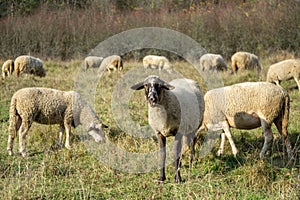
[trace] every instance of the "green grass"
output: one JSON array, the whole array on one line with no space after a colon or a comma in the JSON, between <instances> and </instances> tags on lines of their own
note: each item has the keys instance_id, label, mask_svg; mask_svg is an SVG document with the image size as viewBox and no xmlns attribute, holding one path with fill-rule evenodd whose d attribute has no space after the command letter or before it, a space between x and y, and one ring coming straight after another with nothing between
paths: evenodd
<instances>
[{"instance_id":1,"label":"green grass","mask_svg":"<svg viewBox=\"0 0 300 200\"><path fill-rule=\"evenodd\" d=\"M72 90L81 62L77 61L64 62L50 61L45 63L47 74L46 78L38 78L31 76L23 76L18 79L14 77L1 81L0 93L1 97L0 104L0 195L1 199L298 199L300 195L299 150L300 116L300 94L294 81L283 82L283 87L287 88L291 97L291 109L289 131L296 156L296 160L288 166L286 155L282 151L282 140L274 126L273 154L263 161L259 159L259 153L263 144L262 132L260 128L251 131L231 130L239 152L237 159L232 156L230 145L226 140L225 155L217 158L216 153L219 144L216 144L214 149L204 157L200 157L199 152L205 135L203 132L196 146L196 160L191 167L188 163L190 154L184 154L181 171L183 180L182 184L174 184L174 168L172 164L167 166L166 172L167 179L164 184L157 184L155 180L159 177L159 170L143 173L131 173L118 170L99 161L93 154L88 151L80 139L78 131L73 130L72 149L57 149L55 145L58 130L58 126L48 126L34 123L27 138L27 149L31 155L25 159L18 155L10 157L6 150L8 131L8 111L10 99L14 92L23 87L36 86L50 87L65 90ZM158 149L158 145L155 139L148 138L144 139L132 137L119 127L113 117L111 103L114 88L119 78L115 73L110 74L106 73L99 81L95 100L95 110L102 121L110 127L105 131L112 143L129 152L142 153L151 152ZM132 120L141 126L147 126L147 105L144 99L142 91L132 93L129 104L130 116ZM259 76L254 72L248 72L238 75L231 75L229 71L221 75L224 85L229 85L237 82L258 80ZM186 77L197 80L202 86L204 93L208 88L196 71L186 63L179 62L175 64L176 70ZM141 65L140 63L132 62L125 62L125 72ZM17 146L18 138L15 142L15 152L17 152ZM168 138L168 144L175 138ZM120 155L111 155L118 159Z\"/></svg>"}]
</instances>

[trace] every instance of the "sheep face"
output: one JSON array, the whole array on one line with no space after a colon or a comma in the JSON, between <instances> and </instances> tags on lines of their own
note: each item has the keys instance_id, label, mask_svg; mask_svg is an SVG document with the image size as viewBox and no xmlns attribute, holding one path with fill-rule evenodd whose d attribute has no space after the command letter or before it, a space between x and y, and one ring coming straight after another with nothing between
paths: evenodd
<instances>
[{"instance_id":1,"label":"sheep face","mask_svg":"<svg viewBox=\"0 0 300 200\"><path fill-rule=\"evenodd\" d=\"M145 92L145 97L151 107L153 107L158 104L159 104L160 100L161 94L163 91L164 90L171 90L175 88L171 85L160 79L156 76L150 76L147 78L142 82L138 83L131 87L131 89L136 90L140 90L144 88Z\"/></svg>"},{"instance_id":2,"label":"sheep face","mask_svg":"<svg viewBox=\"0 0 300 200\"><path fill-rule=\"evenodd\" d=\"M103 124L96 124L96 125L92 123L91 125L90 123L90 126L88 130L88 134L92 136L94 138L95 142L99 143L101 142L105 142L105 135L103 131L102 132L102 128L107 128L107 126Z\"/></svg>"}]
</instances>

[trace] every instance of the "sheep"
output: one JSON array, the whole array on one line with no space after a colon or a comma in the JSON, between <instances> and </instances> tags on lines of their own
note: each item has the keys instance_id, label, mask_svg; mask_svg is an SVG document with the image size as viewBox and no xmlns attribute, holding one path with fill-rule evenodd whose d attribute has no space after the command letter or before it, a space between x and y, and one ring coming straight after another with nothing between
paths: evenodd
<instances>
[{"instance_id":1,"label":"sheep","mask_svg":"<svg viewBox=\"0 0 300 200\"><path fill-rule=\"evenodd\" d=\"M280 85L280 82L284 80L289 80L293 78L296 82L298 86L299 92L300 90L300 60L293 59L289 59L274 64L270 66L268 71L267 74L267 82L272 82L278 84L276 85Z\"/></svg>"},{"instance_id":2,"label":"sheep","mask_svg":"<svg viewBox=\"0 0 300 200\"><path fill-rule=\"evenodd\" d=\"M159 69L160 72L163 69L170 73L172 72L173 68L171 64L167 58L163 56L152 55L148 55L143 58L143 64L144 68L149 69Z\"/></svg>"},{"instance_id":3,"label":"sheep","mask_svg":"<svg viewBox=\"0 0 300 200\"><path fill-rule=\"evenodd\" d=\"M4 79L9 76L12 75L12 74L14 70L14 61L10 59L6 61L5 61L2 66L2 75L3 79Z\"/></svg>"},{"instance_id":4,"label":"sheep","mask_svg":"<svg viewBox=\"0 0 300 200\"><path fill-rule=\"evenodd\" d=\"M32 74L40 77L44 77L47 75L43 66L43 62L38 58L36 58L32 56L22 55L24 56L20 56L15 59L15 74L18 78L20 74L24 73L28 74Z\"/></svg>"},{"instance_id":5,"label":"sheep","mask_svg":"<svg viewBox=\"0 0 300 200\"><path fill-rule=\"evenodd\" d=\"M33 122L50 125L59 123L60 127L58 144L60 145L63 132L66 131L66 136L65 147L70 150L70 144L69 139L71 132L71 126L75 128L80 124L84 126L89 134L93 137L96 142L105 141L105 136L101 128L105 126L99 120L93 109L89 106L79 93L72 91L67 92L49 88L31 87L33 88L24 88L19 90L12 96L9 113L9 131L8 144L7 148L9 155L13 155L13 145L14 139L18 131L19 137L19 152L23 157L27 156L25 145L25 140L28 132Z\"/></svg>"},{"instance_id":6,"label":"sheep","mask_svg":"<svg viewBox=\"0 0 300 200\"><path fill-rule=\"evenodd\" d=\"M235 73L239 71L242 71L246 69L255 69L259 72L261 72L262 68L258 58L256 55L246 52L236 52L231 58L233 72Z\"/></svg>"},{"instance_id":7,"label":"sheep","mask_svg":"<svg viewBox=\"0 0 300 200\"><path fill-rule=\"evenodd\" d=\"M136 90L140 90L144 88L145 92L145 96L148 102L148 120L151 127L155 132L159 140L161 159L161 166L159 182L162 182L166 179L165 174L166 146L166 137L171 136L175 136L175 153L174 151L175 159L175 182L181 182L180 170L182 149L182 137L191 147L191 163L193 159L194 153L195 135L202 122L204 109L204 99L200 87L195 81L188 79L176 79L168 83L162 80L158 76L150 75L143 81L131 86L131 89Z\"/></svg>"},{"instance_id":8,"label":"sheep","mask_svg":"<svg viewBox=\"0 0 300 200\"><path fill-rule=\"evenodd\" d=\"M101 64L102 60L103 62L103 57L93 56L89 56L85 58L84 61L84 69L87 70L89 68L99 68Z\"/></svg>"},{"instance_id":9,"label":"sheep","mask_svg":"<svg viewBox=\"0 0 300 200\"><path fill-rule=\"evenodd\" d=\"M105 57L102 62L100 66L99 71L101 72L105 70L108 70L109 73L111 73L111 70L118 71L122 71L123 69L123 62L121 57L117 55L110 55L112 56Z\"/></svg>"},{"instance_id":10,"label":"sheep","mask_svg":"<svg viewBox=\"0 0 300 200\"><path fill-rule=\"evenodd\" d=\"M287 129L289 118L290 99L288 93L282 88L267 82L247 82L210 90L204 95L205 107L203 123L200 130L207 129L209 132L214 131L225 131L221 133L221 144L217 155L223 154L225 139L225 134L229 141L234 155L235 157L238 151L235 145L230 132L230 127L238 129L254 129L261 126L264 133L265 141L261 152L260 153L260 158L263 158L273 139L271 128L272 123L275 124L279 132L283 137L284 142L286 146L289 157L292 156L291 146Z\"/></svg>"},{"instance_id":11,"label":"sheep","mask_svg":"<svg viewBox=\"0 0 300 200\"><path fill-rule=\"evenodd\" d=\"M207 53L209 54L204 54L200 59L200 66L203 72L204 71L223 71L227 70L227 66L225 61L221 55L217 54L213 54Z\"/></svg>"}]
</instances>

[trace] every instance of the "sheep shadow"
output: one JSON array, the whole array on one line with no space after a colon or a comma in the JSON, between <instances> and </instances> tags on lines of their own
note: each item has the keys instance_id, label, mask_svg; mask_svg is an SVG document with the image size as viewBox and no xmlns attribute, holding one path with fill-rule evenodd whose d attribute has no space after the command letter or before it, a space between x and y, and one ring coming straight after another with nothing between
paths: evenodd
<instances>
[{"instance_id":1,"label":"sheep shadow","mask_svg":"<svg viewBox=\"0 0 300 200\"><path fill-rule=\"evenodd\" d=\"M259 155L264 143L264 139L263 134L261 130L257 129L257 131L261 131L261 136L253 135L253 132L245 130L236 130L233 135L234 140L237 147L239 151L236 157L232 154L231 147L227 139L225 143L225 150L223 155L219 156L217 154L221 138L217 138L217 141L214 147L210 153L204 157L200 158L197 154L199 151L199 149L205 140L205 135L201 134L197 141L196 146L196 154L194 166L202 165L207 162L209 163L207 164L216 163L209 167L211 171L217 171L223 174L229 173L231 171L244 166L249 165L249 162L254 164L259 163L263 161L266 165L270 165L278 169L285 168L300 168L300 133L294 133L290 134L290 139L293 151L294 159L289 159L283 143L282 137L277 133L273 134L277 136L275 136L272 144L266 154L263 160L260 159ZM188 163L184 166L188 168Z\"/></svg>"}]
</instances>

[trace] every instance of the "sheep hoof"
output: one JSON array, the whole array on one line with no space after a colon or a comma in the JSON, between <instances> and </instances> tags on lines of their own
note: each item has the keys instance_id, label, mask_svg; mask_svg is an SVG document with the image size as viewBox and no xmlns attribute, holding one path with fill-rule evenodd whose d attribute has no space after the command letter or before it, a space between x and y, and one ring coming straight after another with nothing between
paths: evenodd
<instances>
[{"instance_id":1,"label":"sheep hoof","mask_svg":"<svg viewBox=\"0 0 300 200\"><path fill-rule=\"evenodd\" d=\"M69 150L71 150L71 146L69 145L65 145L65 147Z\"/></svg>"},{"instance_id":2,"label":"sheep hoof","mask_svg":"<svg viewBox=\"0 0 300 200\"><path fill-rule=\"evenodd\" d=\"M13 151L11 150L8 151L9 156L12 156L13 155Z\"/></svg>"},{"instance_id":3,"label":"sheep hoof","mask_svg":"<svg viewBox=\"0 0 300 200\"><path fill-rule=\"evenodd\" d=\"M27 155L28 157L27 152L23 151L24 152L20 152L21 156L23 157L27 157Z\"/></svg>"},{"instance_id":4,"label":"sheep hoof","mask_svg":"<svg viewBox=\"0 0 300 200\"><path fill-rule=\"evenodd\" d=\"M217 155L218 157L222 155L223 153L223 151L219 149L217 152Z\"/></svg>"}]
</instances>

